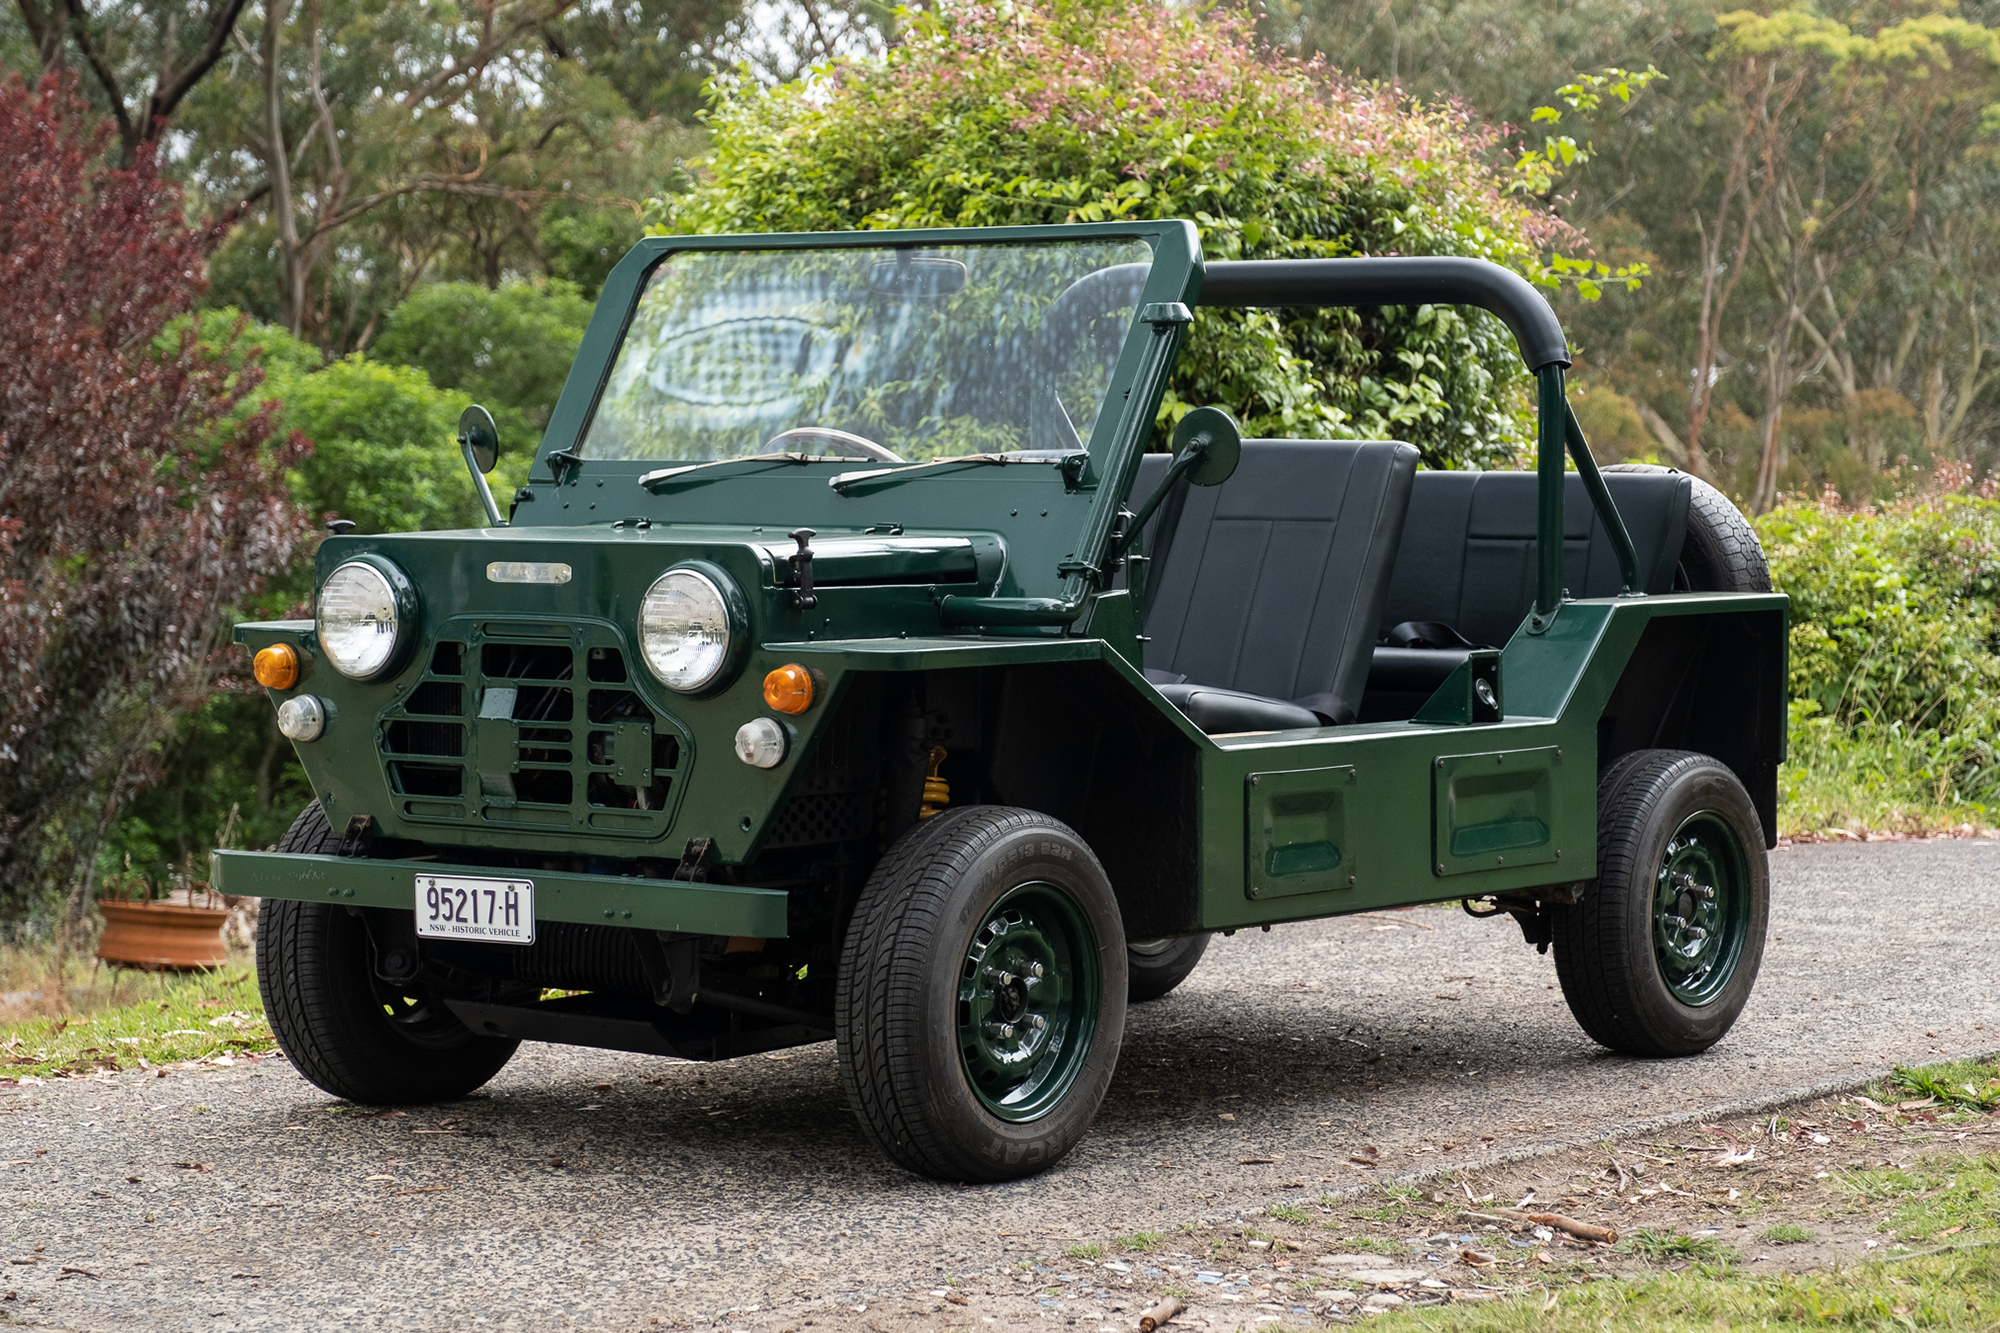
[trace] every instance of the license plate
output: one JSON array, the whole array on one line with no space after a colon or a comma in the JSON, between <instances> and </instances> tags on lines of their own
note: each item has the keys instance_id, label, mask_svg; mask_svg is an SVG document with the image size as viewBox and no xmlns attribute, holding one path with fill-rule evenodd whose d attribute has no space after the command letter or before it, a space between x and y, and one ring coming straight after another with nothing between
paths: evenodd
<instances>
[{"instance_id":1,"label":"license plate","mask_svg":"<svg viewBox=\"0 0 2000 1333\"><path fill-rule=\"evenodd\" d=\"M532 881L524 878L502 879L421 875L415 876L415 904L417 935L426 937L528 945L535 941L535 921Z\"/></svg>"}]
</instances>

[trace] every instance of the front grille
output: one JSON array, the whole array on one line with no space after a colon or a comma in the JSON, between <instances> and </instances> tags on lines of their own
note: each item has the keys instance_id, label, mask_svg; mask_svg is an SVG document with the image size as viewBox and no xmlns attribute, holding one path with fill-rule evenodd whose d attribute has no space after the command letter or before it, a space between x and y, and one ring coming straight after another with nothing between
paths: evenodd
<instances>
[{"instance_id":1,"label":"front grille","mask_svg":"<svg viewBox=\"0 0 2000 1333\"><path fill-rule=\"evenodd\" d=\"M678 795L686 750L684 734L674 720L653 710L631 681L623 648L609 631L594 626L573 637L569 625L460 624L433 648L427 672L406 696L383 714L377 736L386 774L404 817L412 821L651 839L666 833Z\"/></svg>"}]
</instances>

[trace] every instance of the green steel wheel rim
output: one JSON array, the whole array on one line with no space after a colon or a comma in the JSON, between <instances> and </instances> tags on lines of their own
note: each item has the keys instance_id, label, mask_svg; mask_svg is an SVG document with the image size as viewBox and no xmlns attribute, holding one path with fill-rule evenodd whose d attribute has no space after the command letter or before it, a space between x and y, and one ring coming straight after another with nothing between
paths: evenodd
<instances>
[{"instance_id":1,"label":"green steel wheel rim","mask_svg":"<svg viewBox=\"0 0 2000 1333\"><path fill-rule=\"evenodd\" d=\"M1036 881L1012 888L987 911L965 950L957 996L957 1039L967 1084L987 1111L1008 1122L1032 1122L1053 1110L1076 1082L1090 1048L1100 1011L1102 982L1097 945L1086 918L1068 894L1054 884Z\"/></svg>"},{"instance_id":2,"label":"green steel wheel rim","mask_svg":"<svg viewBox=\"0 0 2000 1333\"><path fill-rule=\"evenodd\" d=\"M1674 998L1693 1008L1713 1002L1728 985L1742 957L1751 914L1749 861L1734 826L1717 812L1700 811L1686 818L1665 845L1654 886L1653 947L1661 978Z\"/></svg>"}]
</instances>

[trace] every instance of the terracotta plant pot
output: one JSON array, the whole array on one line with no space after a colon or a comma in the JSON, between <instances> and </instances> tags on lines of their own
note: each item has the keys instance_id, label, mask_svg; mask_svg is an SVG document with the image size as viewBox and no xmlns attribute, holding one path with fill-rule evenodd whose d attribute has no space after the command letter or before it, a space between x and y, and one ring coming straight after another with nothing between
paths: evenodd
<instances>
[{"instance_id":1,"label":"terracotta plant pot","mask_svg":"<svg viewBox=\"0 0 2000 1333\"><path fill-rule=\"evenodd\" d=\"M227 960L221 931L229 916L229 909L189 906L159 902L99 902L99 909L106 922L95 956L106 963L155 970L193 970L219 966Z\"/></svg>"}]
</instances>

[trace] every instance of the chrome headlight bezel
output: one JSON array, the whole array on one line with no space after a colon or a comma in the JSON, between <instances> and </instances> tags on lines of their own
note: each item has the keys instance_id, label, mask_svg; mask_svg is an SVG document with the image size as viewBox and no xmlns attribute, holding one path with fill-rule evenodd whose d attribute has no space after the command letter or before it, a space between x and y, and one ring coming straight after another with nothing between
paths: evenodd
<instances>
[{"instance_id":1,"label":"chrome headlight bezel","mask_svg":"<svg viewBox=\"0 0 2000 1333\"><path fill-rule=\"evenodd\" d=\"M735 682L748 651L748 605L734 581L721 568L704 561L685 561L668 568L650 584L640 603L634 625L639 654L651 675L668 689L685 696L700 697L717 693ZM701 671L674 671L656 660L648 620L652 618L657 598L670 586L692 590L718 611L723 638L718 651L707 655Z\"/></svg>"},{"instance_id":2,"label":"chrome headlight bezel","mask_svg":"<svg viewBox=\"0 0 2000 1333\"><path fill-rule=\"evenodd\" d=\"M419 610L417 591L410 579L391 561L371 553L356 556L341 562L323 579L315 595L315 634L320 656L341 675L357 681L369 681L379 679L399 669L407 657L416 638ZM388 652L375 662L352 667L329 650L323 609L326 590L336 579L351 570L363 571L386 587L393 615Z\"/></svg>"}]
</instances>

